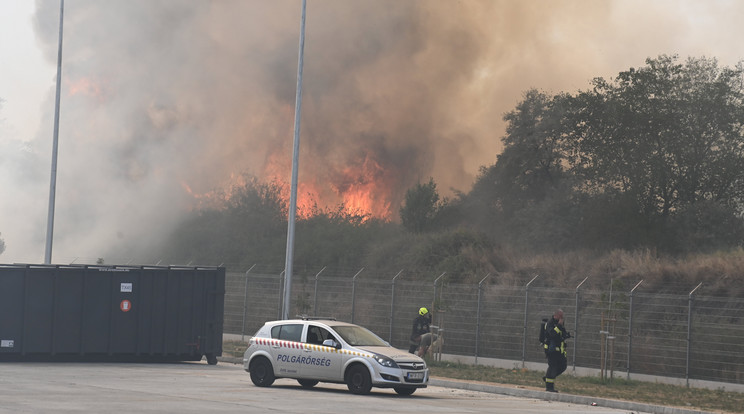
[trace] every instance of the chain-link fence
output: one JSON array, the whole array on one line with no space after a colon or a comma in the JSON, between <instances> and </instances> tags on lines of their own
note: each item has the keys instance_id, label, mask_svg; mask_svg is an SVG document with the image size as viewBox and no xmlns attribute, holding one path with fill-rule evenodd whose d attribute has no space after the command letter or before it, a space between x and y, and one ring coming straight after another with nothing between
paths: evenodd
<instances>
[{"instance_id":1,"label":"chain-link fence","mask_svg":"<svg viewBox=\"0 0 744 414\"><path fill-rule=\"evenodd\" d=\"M519 287L490 284L487 276L477 284L451 284L441 275L430 282L407 281L401 271L396 275L363 275L362 270L341 274L322 270L317 273L294 275L291 286L290 314L330 317L363 325L402 350L408 348L411 325L419 307L426 306L434 310L434 323L442 332L444 353L479 358L494 358L527 362L545 362L538 340L539 327L543 318L549 318L556 308L563 308L566 318L566 327L572 334L568 350L569 366L599 369L602 375L629 373L744 384L744 327L741 316L744 311L744 299L697 296L693 290L687 295L641 294L637 292L638 284L630 291L600 291L582 287L583 282L575 287L557 288L532 287L531 282ZM266 320L281 319L284 275L252 270L245 273L228 273L226 280L225 315L225 333L252 335Z\"/></svg>"}]
</instances>

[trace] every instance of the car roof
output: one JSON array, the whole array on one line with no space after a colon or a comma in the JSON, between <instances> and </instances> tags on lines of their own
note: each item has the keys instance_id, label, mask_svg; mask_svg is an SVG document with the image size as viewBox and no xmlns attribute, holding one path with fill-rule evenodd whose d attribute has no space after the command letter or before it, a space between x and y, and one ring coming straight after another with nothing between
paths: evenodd
<instances>
[{"instance_id":1,"label":"car roof","mask_svg":"<svg viewBox=\"0 0 744 414\"><path fill-rule=\"evenodd\" d=\"M264 324L273 326L273 325L289 323L304 323L313 322L323 324L331 327L338 326L358 326L358 325L346 322L334 320L335 319L320 319L308 318L306 319L294 319L282 320L268 321Z\"/></svg>"}]
</instances>

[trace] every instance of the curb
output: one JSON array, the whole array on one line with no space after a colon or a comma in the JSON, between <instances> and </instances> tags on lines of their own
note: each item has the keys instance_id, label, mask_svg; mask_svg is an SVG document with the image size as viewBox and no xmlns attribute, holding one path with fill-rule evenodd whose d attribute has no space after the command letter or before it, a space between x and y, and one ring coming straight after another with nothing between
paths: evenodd
<instances>
[{"instance_id":1,"label":"curb","mask_svg":"<svg viewBox=\"0 0 744 414\"><path fill-rule=\"evenodd\" d=\"M478 383L473 383L461 381L446 380L435 378L430 378L429 385L443 387L507 395L516 397L537 399L549 401L554 401L577 404L578 405L591 405L595 404L598 406L640 412L659 414L711 414L710 412L663 406L617 400L590 397L534 390Z\"/></svg>"},{"instance_id":2,"label":"curb","mask_svg":"<svg viewBox=\"0 0 744 414\"><path fill-rule=\"evenodd\" d=\"M640 412L658 414L713 414L709 412L655 405L627 401L597 398L559 393L554 393L543 391L471 382L440 379L441 378L430 378L429 385L433 386L499 394L517 397L569 403L580 405L591 405L596 404L596 406ZM242 358L226 356L219 356L217 361L242 365Z\"/></svg>"}]
</instances>

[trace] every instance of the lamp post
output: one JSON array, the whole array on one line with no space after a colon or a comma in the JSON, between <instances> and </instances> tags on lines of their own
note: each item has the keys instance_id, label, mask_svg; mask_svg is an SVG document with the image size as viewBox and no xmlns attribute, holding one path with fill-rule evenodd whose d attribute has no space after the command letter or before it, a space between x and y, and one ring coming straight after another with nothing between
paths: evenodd
<instances>
[{"instance_id":1,"label":"lamp post","mask_svg":"<svg viewBox=\"0 0 744 414\"><path fill-rule=\"evenodd\" d=\"M63 33L64 0L60 0L60 17L58 43L57 75L56 80L56 89L55 110L51 170L48 215L46 244L45 255L45 264L51 264L54 217L55 202L56 194L56 182L58 143L59 119L59 115L61 88L61 70Z\"/></svg>"},{"instance_id":2,"label":"lamp post","mask_svg":"<svg viewBox=\"0 0 744 414\"><path fill-rule=\"evenodd\" d=\"M286 320L289 316L291 289L295 226L297 202L298 169L299 151L299 139L301 107L302 91L302 80L304 53L305 27L306 7L306 0L302 0L302 7L299 50L298 65L294 127L294 135L293 156L290 195L290 202L288 214L288 226L287 241L285 263L285 280L282 318Z\"/></svg>"}]
</instances>

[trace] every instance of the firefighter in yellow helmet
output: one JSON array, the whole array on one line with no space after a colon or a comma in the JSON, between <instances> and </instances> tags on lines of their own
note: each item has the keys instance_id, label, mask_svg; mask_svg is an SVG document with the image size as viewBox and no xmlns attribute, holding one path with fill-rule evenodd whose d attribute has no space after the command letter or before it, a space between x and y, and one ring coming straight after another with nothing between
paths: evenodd
<instances>
[{"instance_id":1,"label":"firefighter in yellow helmet","mask_svg":"<svg viewBox=\"0 0 744 414\"><path fill-rule=\"evenodd\" d=\"M420 356L424 356L428 347L432 343L432 339L430 331L431 320L431 314L426 307L422 307L419 309L418 316L413 320L412 330L410 338L410 342L409 353L415 353ZM421 347L420 352L416 352L419 347Z\"/></svg>"}]
</instances>

